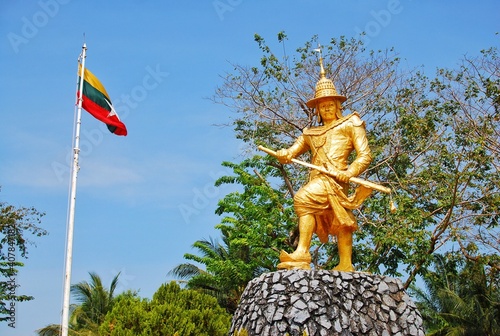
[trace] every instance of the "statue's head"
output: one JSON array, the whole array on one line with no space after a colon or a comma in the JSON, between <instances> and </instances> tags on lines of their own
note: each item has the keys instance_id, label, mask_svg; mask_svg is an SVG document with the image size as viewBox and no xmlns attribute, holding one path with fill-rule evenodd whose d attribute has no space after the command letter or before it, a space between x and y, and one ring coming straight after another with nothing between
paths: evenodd
<instances>
[{"instance_id":1,"label":"statue's head","mask_svg":"<svg viewBox=\"0 0 500 336\"><path fill-rule=\"evenodd\" d=\"M328 122L342 118L342 108L340 100L334 97L324 97L317 102L315 110L318 118L318 122L321 123Z\"/></svg>"},{"instance_id":2,"label":"statue's head","mask_svg":"<svg viewBox=\"0 0 500 336\"><path fill-rule=\"evenodd\" d=\"M344 96L338 94L332 80L328 79L325 75L325 71L323 67L322 58L320 58L320 65L321 69L320 74L320 78L316 85L314 98L310 99L306 104L309 108L313 108L317 110L317 106L320 101L331 100L337 100L341 103L345 102L347 98ZM337 117L340 118L342 117L341 109L340 108Z\"/></svg>"}]
</instances>

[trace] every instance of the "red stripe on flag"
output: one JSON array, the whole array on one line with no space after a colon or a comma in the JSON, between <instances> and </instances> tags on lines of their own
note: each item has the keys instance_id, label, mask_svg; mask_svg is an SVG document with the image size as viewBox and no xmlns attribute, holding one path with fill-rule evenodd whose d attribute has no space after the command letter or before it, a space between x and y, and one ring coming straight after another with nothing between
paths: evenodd
<instances>
[{"instance_id":1,"label":"red stripe on flag","mask_svg":"<svg viewBox=\"0 0 500 336\"><path fill-rule=\"evenodd\" d=\"M109 129L112 133L123 136L127 135L127 130L125 125L119 119L116 115L109 115L110 111L107 110L94 102L89 98L87 96L83 95L82 107L93 116L97 119L101 121L109 126L115 127L115 130Z\"/></svg>"}]
</instances>

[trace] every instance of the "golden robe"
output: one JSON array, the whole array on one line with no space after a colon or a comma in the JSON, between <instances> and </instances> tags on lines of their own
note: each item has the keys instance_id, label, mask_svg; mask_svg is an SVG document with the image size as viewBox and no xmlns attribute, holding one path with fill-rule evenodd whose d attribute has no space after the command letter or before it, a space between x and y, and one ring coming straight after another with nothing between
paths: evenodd
<instances>
[{"instance_id":1,"label":"golden robe","mask_svg":"<svg viewBox=\"0 0 500 336\"><path fill-rule=\"evenodd\" d=\"M322 126L306 129L303 133L289 149L294 157L311 150L312 156L311 163L332 170L347 171L352 176L357 176L367 169L372 159L369 147L364 123L356 112L336 121L328 126ZM351 210L359 207L372 190L363 186L359 186L353 195L348 197L348 183L343 183L326 174L313 170L310 175L309 182L300 189L294 196L294 206L296 213L299 217L308 214L314 215L316 220L316 227L315 232L322 242L327 242L329 234L336 235L340 228L347 228L354 232L357 228L356 220ZM348 162L349 156L354 150L357 156L349 166Z\"/></svg>"}]
</instances>

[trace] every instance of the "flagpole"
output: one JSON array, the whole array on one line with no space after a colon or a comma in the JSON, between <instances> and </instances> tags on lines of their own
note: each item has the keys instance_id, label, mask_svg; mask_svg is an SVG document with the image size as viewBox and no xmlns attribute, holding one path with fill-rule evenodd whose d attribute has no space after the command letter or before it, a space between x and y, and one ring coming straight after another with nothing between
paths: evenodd
<instances>
[{"instance_id":1,"label":"flagpole","mask_svg":"<svg viewBox=\"0 0 500 336\"><path fill-rule=\"evenodd\" d=\"M68 336L70 296L72 259L74 223L75 212L76 192L77 177L79 168L79 151L81 118L84 75L86 52L87 48L85 42L82 47L82 52L80 56L81 72L79 73L80 77L79 87L77 101L77 111L73 155L73 162L71 174L71 182L69 206L67 232L65 268L63 299L63 305L61 329L61 336Z\"/></svg>"}]
</instances>

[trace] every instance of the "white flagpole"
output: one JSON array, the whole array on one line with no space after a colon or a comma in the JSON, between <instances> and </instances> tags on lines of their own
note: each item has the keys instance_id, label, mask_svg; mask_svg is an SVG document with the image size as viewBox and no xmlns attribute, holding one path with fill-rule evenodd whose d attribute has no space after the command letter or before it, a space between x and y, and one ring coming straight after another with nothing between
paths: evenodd
<instances>
[{"instance_id":1,"label":"white flagpole","mask_svg":"<svg viewBox=\"0 0 500 336\"><path fill-rule=\"evenodd\" d=\"M79 88L79 95L77 98L77 111L76 124L73 153L73 162L71 176L71 183L69 207L67 233L66 252L63 303L61 330L61 336L68 336L69 314L71 278L73 239L73 235L75 211L76 191L77 176L79 168L79 150L81 118L84 74L87 44L83 43L82 52L80 56L81 70Z\"/></svg>"}]
</instances>

